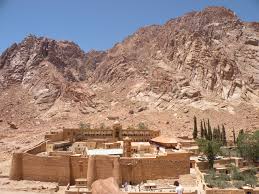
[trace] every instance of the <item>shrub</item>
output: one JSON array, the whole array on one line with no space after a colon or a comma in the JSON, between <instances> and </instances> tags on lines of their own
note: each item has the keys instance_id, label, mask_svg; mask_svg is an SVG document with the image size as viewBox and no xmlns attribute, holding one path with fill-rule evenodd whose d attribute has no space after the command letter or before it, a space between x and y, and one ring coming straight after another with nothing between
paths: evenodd
<instances>
[{"instance_id":1,"label":"shrub","mask_svg":"<svg viewBox=\"0 0 259 194\"><path fill-rule=\"evenodd\" d=\"M214 175L210 174L208 174L204 176L205 181L207 185L207 186L212 188L214 185Z\"/></svg>"},{"instance_id":2,"label":"shrub","mask_svg":"<svg viewBox=\"0 0 259 194\"><path fill-rule=\"evenodd\" d=\"M230 186L230 183L226 182L230 180L230 177L228 175L221 173L218 175L217 176L214 170L210 170L209 169L208 174L206 174L204 178L205 178L205 183L206 181L207 186L212 188L214 187L223 188L221 189L226 188Z\"/></svg>"},{"instance_id":3,"label":"shrub","mask_svg":"<svg viewBox=\"0 0 259 194\"><path fill-rule=\"evenodd\" d=\"M218 175L219 179L226 181L230 181L230 176L224 173L221 173Z\"/></svg>"},{"instance_id":4,"label":"shrub","mask_svg":"<svg viewBox=\"0 0 259 194\"><path fill-rule=\"evenodd\" d=\"M225 180L217 179L215 181L215 186L219 188L224 189L230 186L230 183L226 182Z\"/></svg>"},{"instance_id":5,"label":"shrub","mask_svg":"<svg viewBox=\"0 0 259 194\"><path fill-rule=\"evenodd\" d=\"M100 124L100 129L102 129L102 130L106 128L105 124L103 123Z\"/></svg>"},{"instance_id":6,"label":"shrub","mask_svg":"<svg viewBox=\"0 0 259 194\"><path fill-rule=\"evenodd\" d=\"M245 184L247 184L252 187L255 187L257 183L257 177L254 175L244 174L244 178Z\"/></svg>"},{"instance_id":7,"label":"shrub","mask_svg":"<svg viewBox=\"0 0 259 194\"><path fill-rule=\"evenodd\" d=\"M225 173L216 174L214 170L209 170L207 174L205 176L205 181L208 187L212 187L210 188L216 187L224 189L232 185L237 188L239 189L243 187L244 185L248 185L252 187L255 187L257 183L256 170L256 168L252 167L247 170L243 172L240 171L240 169L233 165L229 165L229 169L231 173L231 175L223 174Z\"/></svg>"},{"instance_id":8,"label":"shrub","mask_svg":"<svg viewBox=\"0 0 259 194\"><path fill-rule=\"evenodd\" d=\"M233 186L239 189L243 189L242 188L245 184L245 182L243 181L233 181Z\"/></svg>"},{"instance_id":9,"label":"shrub","mask_svg":"<svg viewBox=\"0 0 259 194\"><path fill-rule=\"evenodd\" d=\"M248 170L244 171L245 174L254 175L258 174L257 173L257 169L253 166L251 166Z\"/></svg>"},{"instance_id":10,"label":"shrub","mask_svg":"<svg viewBox=\"0 0 259 194\"><path fill-rule=\"evenodd\" d=\"M147 129L147 125L146 127L145 123L141 122L138 124L138 129L144 130L142 129Z\"/></svg>"},{"instance_id":11,"label":"shrub","mask_svg":"<svg viewBox=\"0 0 259 194\"><path fill-rule=\"evenodd\" d=\"M82 129L90 129L90 124L88 122L87 124L82 122L79 123L79 128Z\"/></svg>"},{"instance_id":12,"label":"shrub","mask_svg":"<svg viewBox=\"0 0 259 194\"><path fill-rule=\"evenodd\" d=\"M231 173L231 178L234 180L244 180L244 178L243 174L238 171L235 171Z\"/></svg>"}]
</instances>

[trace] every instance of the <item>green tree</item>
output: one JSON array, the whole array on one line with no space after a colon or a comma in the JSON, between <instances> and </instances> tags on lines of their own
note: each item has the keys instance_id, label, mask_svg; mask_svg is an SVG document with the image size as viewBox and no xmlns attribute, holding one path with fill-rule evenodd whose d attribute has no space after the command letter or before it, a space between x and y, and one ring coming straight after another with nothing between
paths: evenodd
<instances>
[{"instance_id":1,"label":"green tree","mask_svg":"<svg viewBox=\"0 0 259 194\"><path fill-rule=\"evenodd\" d=\"M79 124L79 128L82 129L90 129L90 123L85 123L81 121Z\"/></svg>"},{"instance_id":2,"label":"green tree","mask_svg":"<svg viewBox=\"0 0 259 194\"><path fill-rule=\"evenodd\" d=\"M193 135L193 139L196 139L198 134L197 125L197 119L195 115L194 118L194 122Z\"/></svg>"},{"instance_id":3,"label":"green tree","mask_svg":"<svg viewBox=\"0 0 259 194\"><path fill-rule=\"evenodd\" d=\"M222 136L221 134L222 138L223 145L226 145L227 143L226 136L226 132L224 124L222 124Z\"/></svg>"},{"instance_id":4,"label":"green tree","mask_svg":"<svg viewBox=\"0 0 259 194\"><path fill-rule=\"evenodd\" d=\"M209 119L208 120L208 124L207 122L208 126L208 140L212 140L212 131Z\"/></svg>"},{"instance_id":5,"label":"green tree","mask_svg":"<svg viewBox=\"0 0 259 194\"><path fill-rule=\"evenodd\" d=\"M253 167L248 169L245 171L241 172L240 169L235 166L231 166L229 170L230 170L231 178L233 181L234 186L238 187L239 188L243 185L247 184L251 186L251 187L255 187L257 183L257 179L256 175L257 171L256 168ZM237 185L235 184L238 183Z\"/></svg>"},{"instance_id":6,"label":"green tree","mask_svg":"<svg viewBox=\"0 0 259 194\"><path fill-rule=\"evenodd\" d=\"M235 145L236 143L236 136L234 128L233 128L232 132L233 134L233 139Z\"/></svg>"},{"instance_id":7,"label":"green tree","mask_svg":"<svg viewBox=\"0 0 259 194\"><path fill-rule=\"evenodd\" d=\"M200 139L197 141L199 148L199 150L204 154L205 154L208 160L209 164L209 168L212 169L213 167L214 162L216 155L220 153L220 149L221 145L219 142L211 140Z\"/></svg>"},{"instance_id":8,"label":"green tree","mask_svg":"<svg viewBox=\"0 0 259 194\"><path fill-rule=\"evenodd\" d=\"M222 143L221 138L221 131L217 128L216 127L217 135L217 141L218 141Z\"/></svg>"},{"instance_id":9,"label":"green tree","mask_svg":"<svg viewBox=\"0 0 259 194\"><path fill-rule=\"evenodd\" d=\"M148 129L147 125L145 123L141 122L138 124L138 129L142 130L147 129Z\"/></svg>"},{"instance_id":10,"label":"green tree","mask_svg":"<svg viewBox=\"0 0 259 194\"><path fill-rule=\"evenodd\" d=\"M218 136L217 138L218 135L217 133L218 133L216 128L213 128L212 134L213 140L218 140Z\"/></svg>"},{"instance_id":11,"label":"green tree","mask_svg":"<svg viewBox=\"0 0 259 194\"><path fill-rule=\"evenodd\" d=\"M202 120L200 122L200 129L201 133L200 131L201 135L201 138L204 138L204 130Z\"/></svg>"},{"instance_id":12,"label":"green tree","mask_svg":"<svg viewBox=\"0 0 259 194\"><path fill-rule=\"evenodd\" d=\"M258 130L252 134L246 133L240 134L238 138L237 145L238 152L239 152L241 156L250 161L256 162L259 158L259 130Z\"/></svg>"},{"instance_id":13,"label":"green tree","mask_svg":"<svg viewBox=\"0 0 259 194\"><path fill-rule=\"evenodd\" d=\"M204 135L205 139L209 140L208 139L208 133L205 121L203 121L204 131Z\"/></svg>"},{"instance_id":14,"label":"green tree","mask_svg":"<svg viewBox=\"0 0 259 194\"><path fill-rule=\"evenodd\" d=\"M237 143L241 137L242 139L242 137L244 134L244 130L242 128L239 132L237 139Z\"/></svg>"},{"instance_id":15,"label":"green tree","mask_svg":"<svg viewBox=\"0 0 259 194\"><path fill-rule=\"evenodd\" d=\"M223 134L221 130L219 124L217 127L218 135L218 140L223 144L224 144L223 141L223 137L222 139L223 135Z\"/></svg>"}]
</instances>

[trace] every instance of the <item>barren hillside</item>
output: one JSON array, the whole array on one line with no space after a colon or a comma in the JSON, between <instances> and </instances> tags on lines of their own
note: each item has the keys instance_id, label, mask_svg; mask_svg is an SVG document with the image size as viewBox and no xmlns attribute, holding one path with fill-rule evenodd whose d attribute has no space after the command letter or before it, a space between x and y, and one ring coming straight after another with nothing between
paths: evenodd
<instances>
[{"instance_id":1,"label":"barren hillside","mask_svg":"<svg viewBox=\"0 0 259 194\"><path fill-rule=\"evenodd\" d=\"M40 37L28 36L19 44L14 44L3 53L0 58L0 140L4 151L8 153L18 145L18 149L28 145L41 138L45 131L62 127L77 126L80 121L97 125L103 124L109 125L115 122L106 117L119 117L119 121L124 125L136 125L142 121L152 128L161 129L164 134L173 135L192 135L192 119L195 114L200 119L210 119L212 125L225 124L230 138L233 128L237 131L241 129L252 130L259 128L259 22L242 22L232 11L222 7L209 7L199 12L192 12L178 18L173 19L162 25L154 25L143 28L108 50L103 52L98 51L84 52L74 43L67 41L58 41ZM35 138L30 137L34 134Z\"/></svg>"}]
</instances>

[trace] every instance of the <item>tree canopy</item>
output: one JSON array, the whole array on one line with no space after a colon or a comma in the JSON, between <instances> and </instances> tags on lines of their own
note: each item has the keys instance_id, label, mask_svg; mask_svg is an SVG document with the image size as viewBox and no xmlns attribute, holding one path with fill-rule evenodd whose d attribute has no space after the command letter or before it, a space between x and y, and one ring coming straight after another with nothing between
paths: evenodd
<instances>
[{"instance_id":1,"label":"tree canopy","mask_svg":"<svg viewBox=\"0 0 259 194\"><path fill-rule=\"evenodd\" d=\"M251 134L249 133L245 133L242 131L240 131L240 132L237 139L237 148L241 156L246 159L252 161L256 162L255 161L259 160L259 130L257 130L257 131Z\"/></svg>"},{"instance_id":2,"label":"tree canopy","mask_svg":"<svg viewBox=\"0 0 259 194\"><path fill-rule=\"evenodd\" d=\"M193 135L193 139L196 139L198 135L197 123L197 119L195 115L194 118L194 124Z\"/></svg>"},{"instance_id":3,"label":"tree canopy","mask_svg":"<svg viewBox=\"0 0 259 194\"><path fill-rule=\"evenodd\" d=\"M217 142L219 141L210 140L201 139L197 140L197 141L199 148L199 150L207 157L209 164L209 168L212 169L213 167L215 158L220 152L221 143Z\"/></svg>"}]
</instances>

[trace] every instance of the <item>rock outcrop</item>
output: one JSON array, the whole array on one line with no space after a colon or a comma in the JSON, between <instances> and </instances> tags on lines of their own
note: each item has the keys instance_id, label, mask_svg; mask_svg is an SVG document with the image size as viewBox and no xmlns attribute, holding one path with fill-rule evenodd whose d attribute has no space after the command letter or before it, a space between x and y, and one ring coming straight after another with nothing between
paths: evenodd
<instances>
[{"instance_id":1,"label":"rock outcrop","mask_svg":"<svg viewBox=\"0 0 259 194\"><path fill-rule=\"evenodd\" d=\"M172 110L179 104L192 106L199 108L215 103L238 104L246 103L258 109L259 104L259 23L253 22L243 22L232 11L222 7L209 7L199 12L192 12L169 21L163 25L154 25L142 28L135 33L105 52L97 51L83 52L74 42L52 40L47 38L29 36L20 43L14 44L3 53L0 58L0 100L2 100L0 107L0 117L6 120L16 118L25 123L30 119L74 118L70 115L77 117L94 114L113 109L117 115L116 108L125 108L127 115L130 110L137 110L128 115L144 114L149 111L156 110ZM145 107L145 111L140 111L139 107Z\"/></svg>"},{"instance_id":2,"label":"rock outcrop","mask_svg":"<svg viewBox=\"0 0 259 194\"><path fill-rule=\"evenodd\" d=\"M19 86L19 89L29 94L31 98L29 103L33 103L38 111L47 111L60 101L79 104L79 109L82 110L86 107L95 107L93 100L95 93L87 86L86 82L91 76L96 67L105 55L105 52L100 52L92 51L88 53L84 53L76 44L66 41L57 41L45 38L39 38L30 35L19 44L14 44L1 55L0 62L0 90L3 92L14 86ZM84 85L80 83L84 81Z\"/></svg>"},{"instance_id":3,"label":"rock outcrop","mask_svg":"<svg viewBox=\"0 0 259 194\"><path fill-rule=\"evenodd\" d=\"M249 101L258 101L259 87L259 68L258 64L259 60L259 53L258 40L259 36L258 29L248 23L241 22L235 14L230 10L220 7L209 7L202 11L189 13L184 16L168 21L165 25L159 26L150 26L141 29L121 43L117 44L115 47L108 51L106 60L97 67L94 77L96 81L115 83L124 81L129 79L133 80L138 79L142 81L133 86L128 96L131 99L154 103L159 100L169 102L173 99L189 99L196 100L209 97L226 100L235 99Z\"/></svg>"}]
</instances>

